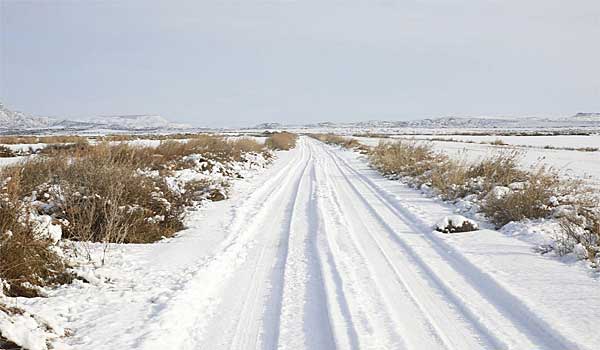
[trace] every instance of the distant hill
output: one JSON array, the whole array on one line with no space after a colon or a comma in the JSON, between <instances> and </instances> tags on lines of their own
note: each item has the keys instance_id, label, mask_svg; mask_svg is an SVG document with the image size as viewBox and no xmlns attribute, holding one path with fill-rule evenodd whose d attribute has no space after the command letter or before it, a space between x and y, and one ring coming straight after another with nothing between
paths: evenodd
<instances>
[{"instance_id":1,"label":"distant hill","mask_svg":"<svg viewBox=\"0 0 600 350\"><path fill-rule=\"evenodd\" d=\"M160 116L156 115L127 115L105 116L96 116L80 120L63 119L33 116L20 112L10 110L0 103L0 131L4 133L17 132L58 131L62 130L75 132L80 131L108 130L121 131L154 131L173 130L191 128L187 125L172 123Z\"/></svg>"},{"instance_id":2,"label":"distant hill","mask_svg":"<svg viewBox=\"0 0 600 350\"><path fill-rule=\"evenodd\" d=\"M324 122L296 125L284 125L272 123L266 123L255 126L256 129L298 128L311 129L371 129L375 130L386 129L408 128L439 129L496 129L509 128L513 129L524 128L545 128L600 127L600 113L579 113L573 116L558 118L528 117L446 117L396 121L390 120L377 120L354 122Z\"/></svg>"}]
</instances>

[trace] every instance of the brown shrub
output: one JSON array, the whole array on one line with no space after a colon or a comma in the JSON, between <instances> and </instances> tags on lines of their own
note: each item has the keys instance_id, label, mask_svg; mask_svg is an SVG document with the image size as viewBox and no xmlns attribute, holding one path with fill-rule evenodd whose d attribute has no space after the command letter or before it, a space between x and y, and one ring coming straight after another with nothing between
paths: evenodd
<instances>
[{"instance_id":1,"label":"brown shrub","mask_svg":"<svg viewBox=\"0 0 600 350\"><path fill-rule=\"evenodd\" d=\"M20 296L31 297L38 296L38 287L66 283L70 282L72 276L66 272L66 265L60 256L55 253L50 240L37 237L33 225L26 220L22 220L21 216L25 213L23 202L18 199L20 191L18 179L10 179L1 190L0 197L0 278L7 283L8 287L4 286L4 293L10 296Z\"/></svg>"},{"instance_id":2,"label":"brown shrub","mask_svg":"<svg viewBox=\"0 0 600 350\"><path fill-rule=\"evenodd\" d=\"M3 177L10 177L19 183L19 198L37 193L50 193L50 199L36 198L43 201L52 201L55 209L51 212L45 213L68 221L69 225L63 227L64 237L76 240L111 242L152 242L164 236L170 236L182 227L183 204L180 197L171 191L161 178L152 178L139 174L137 170L140 160L135 158L135 153L129 152L131 148L120 146L112 147L102 146L89 148L68 158L63 156L43 157L4 169L2 173ZM52 186L58 186L60 193L51 193Z\"/></svg>"},{"instance_id":3,"label":"brown shrub","mask_svg":"<svg viewBox=\"0 0 600 350\"><path fill-rule=\"evenodd\" d=\"M0 145L0 158L14 157L16 156L14 152L9 148L5 146Z\"/></svg>"},{"instance_id":4,"label":"brown shrub","mask_svg":"<svg viewBox=\"0 0 600 350\"><path fill-rule=\"evenodd\" d=\"M332 144L337 145L350 149L357 148L362 146L359 141L353 138L341 136L329 133L330 134L311 134L310 136L328 144Z\"/></svg>"},{"instance_id":5,"label":"brown shrub","mask_svg":"<svg viewBox=\"0 0 600 350\"><path fill-rule=\"evenodd\" d=\"M447 157L443 155L435 153L429 144L423 144L412 142L380 142L377 146L372 149L369 155L369 158L372 165L383 173L388 175L392 174L396 175L417 177L422 175L431 170L438 164L444 163L448 161Z\"/></svg>"},{"instance_id":6,"label":"brown shrub","mask_svg":"<svg viewBox=\"0 0 600 350\"><path fill-rule=\"evenodd\" d=\"M511 183L525 181L528 177L527 173L519 168L519 161L521 154L517 151L511 151L498 153L469 166L467 172L466 177L471 178L484 178L482 195L487 194L494 186L507 186Z\"/></svg>"},{"instance_id":7,"label":"brown shrub","mask_svg":"<svg viewBox=\"0 0 600 350\"><path fill-rule=\"evenodd\" d=\"M562 252L563 254L571 251L576 244L581 244L586 252L586 258L595 263L597 263L600 256L600 215L590 213L581 215L581 213L561 218L560 222L560 226L565 236L568 241L567 245L569 246L568 250Z\"/></svg>"},{"instance_id":8,"label":"brown shrub","mask_svg":"<svg viewBox=\"0 0 600 350\"><path fill-rule=\"evenodd\" d=\"M276 150L289 150L295 147L297 138L297 135L292 133L286 132L282 132L278 133L273 133L266 139L265 144L268 148Z\"/></svg>"},{"instance_id":9,"label":"brown shrub","mask_svg":"<svg viewBox=\"0 0 600 350\"><path fill-rule=\"evenodd\" d=\"M64 143L75 143L87 141L88 140L84 137L76 135L53 135L51 136L6 136L0 137L0 144L28 144L45 143L49 144Z\"/></svg>"},{"instance_id":10,"label":"brown shrub","mask_svg":"<svg viewBox=\"0 0 600 350\"><path fill-rule=\"evenodd\" d=\"M507 145L503 140L499 139L496 139L492 141L489 143L492 145L500 146L504 146Z\"/></svg>"},{"instance_id":11,"label":"brown shrub","mask_svg":"<svg viewBox=\"0 0 600 350\"><path fill-rule=\"evenodd\" d=\"M512 191L503 196L488 196L484 202L482 209L484 213L488 216L493 223L500 227L512 221L519 221L525 219L529 219L542 218L548 216L552 210L550 199L554 196L560 196L565 185L559 178L557 174L544 168L539 168L536 172L529 174L522 190L518 190Z\"/></svg>"},{"instance_id":12,"label":"brown shrub","mask_svg":"<svg viewBox=\"0 0 600 350\"><path fill-rule=\"evenodd\" d=\"M464 163L449 159L445 159L432 168L429 176L430 178L431 186L437 190L442 197L447 200L453 200L469 194L469 182L471 179L468 173L468 168Z\"/></svg>"}]
</instances>

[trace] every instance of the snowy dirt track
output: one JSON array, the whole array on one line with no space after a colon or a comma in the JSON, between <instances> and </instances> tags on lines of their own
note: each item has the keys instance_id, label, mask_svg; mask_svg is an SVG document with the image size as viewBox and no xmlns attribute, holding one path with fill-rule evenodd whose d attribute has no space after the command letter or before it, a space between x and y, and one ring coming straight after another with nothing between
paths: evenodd
<instances>
[{"instance_id":1,"label":"snowy dirt track","mask_svg":"<svg viewBox=\"0 0 600 350\"><path fill-rule=\"evenodd\" d=\"M153 251L139 253L152 262L137 269L147 283L139 293L147 298L141 302L123 290L118 291L120 299L88 315L97 322L79 323L78 338L71 345L76 348L191 349L577 349L591 349L600 342L597 326L600 318L599 281L579 265L571 265L540 256L527 244L494 231L486 230L449 236L432 231L431 226L439 217L452 212L450 208L397 183L383 179L368 168L356 154L328 146L303 136L295 148L277 161L267 174L253 182L235 204L221 208L222 217L206 216L180 237L167 244L157 244ZM121 328L123 317L132 321ZM213 240L205 241L202 235L212 235Z\"/></svg>"}]
</instances>

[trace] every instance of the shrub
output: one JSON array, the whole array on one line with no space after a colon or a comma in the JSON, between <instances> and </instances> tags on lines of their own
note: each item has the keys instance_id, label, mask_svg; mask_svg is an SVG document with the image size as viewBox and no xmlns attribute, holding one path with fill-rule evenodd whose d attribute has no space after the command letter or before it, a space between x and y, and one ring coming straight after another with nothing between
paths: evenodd
<instances>
[{"instance_id":1,"label":"shrub","mask_svg":"<svg viewBox=\"0 0 600 350\"><path fill-rule=\"evenodd\" d=\"M600 263L600 212L598 208L600 208L600 203L596 202L594 207L590 208L583 207L579 207L569 215L564 216L560 220L560 226L564 236L561 242L561 250L557 251L561 255L572 252L578 244L585 252L584 258L589 259L592 263L596 265Z\"/></svg>"},{"instance_id":2,"label":"shrub","mask_svg":"<svg viewBox=\"0 0 600 350\"><path fill-rule=\"evenodd\" d=\"M491 145L501 146L505 146L507 145L503 140L499 139L496 139L490 142Z\"/></svg>"},{"instance_id":3,"label":"shrub","mask_svg":"<svg viewBox=\"0 0 600 350\"><path fill-rule=\"evenodd\" d=\"M328 144L332 144L344 147L349 149L356 148L362 146L359 141L353 138L341 136L329 133L330 134L311 134L310 136L323 142Z\"/></svg>"},{"instance_id":4,"label":"shrub","mask_svg":"<svg viewBox=\"0 0 600 350\"><path fill-rule=\"evenodd\" d=\"M507 186L513 183L527 180L527 173L519 168L519 162L521 154L517 151L510 151L498 153L469 166L467 172L466 177L471 178L483 178L482 196L485 196L494 186Z\"/></svg>"},{"instance_id":5,"label":"shrub","mask_svg":"<svg viewBox=\"0 0 600 350\"><path fill-rule=\"evenodd\" d=\"M386 175L393 175L410 176L415 177L420 176L433 169L437 164L445 162L449 159L446 156L435 153L429 144L420 144L413 142L380 142L377 146L372 149L369 158L372 165Z\"/></svg>"},{"instance_id":6,"label":"shrub","mask_svg":"<svg viewBox=\"0 0 600 350\"><path fill-rule=\"evenodd\" d=\"M14 152L9 148L5 146L0 145L0 158L13 157L15 157L16 156Z\"/></svg>"},{"instance_id":7,"label":"shrub","mask_svg":"<svg viewBox=\"0 0 600 350\"><path fill-rule=\"evenodd\" d=\"M290 150L296 146L297 135L292 133L286 132L280 132L278 133L273 133L266 139L265 144L268 148L276 150Z\"/></svg>"},{"instance_id":8,"label":"shrub","mask_svg":"<svg viewBox=\"0 0 600 350\"><path fill-rule=\"evenodd\" d=\"M76 151L69 158L62 156L40 158L4 169L3 173L4 177L10 177L18 181L19 197L29 196L33 199L48 204L40 208L46 214L69 222L63 229L63 237L78 240L109 242L151 242L172 234L183 227L182 223L183 205L181 198L169 188L161 177L152 178L141 174L137 171L140 160L131 157L137 153L130 153L131 148L102 146L89 148L80 153Z\"/></svg>"},{"instance_id":9,"label":"shrub","mask_svg":"<svg viewBox=\"0 0 600 350\"><path fill-rule=\"evenodd\" d=\"M28 144L45 143L49 144L64 143L76 143L86 141L88 140L84 137L76 135L53 135L51 136L6 136L0 137L0 144Z\"/></svg>"},{"instance_id":10,"label":"shrub","mask_svg":"<svg viewBox=\"0 0 600 350\"><path fill-rule=\"evenodd\" d=\"M511 191L503 195L488 195L485 200L482 207L483 212L488 216L493 223L500 227L512 221L519 221L523 219L529 219L542 218L548 216L552 211L552 199L561 195L563 183L558 177L556 173L551 172L544 168L540 168L534 173L528 174L528 178L524 183L522 189Z\"/></svg>"},{"instance_id":11,"label":"shrub","mask_svg":"<svg viewBox=\"0 0 600 350\"><path fill-rule=\"evenodd\" d=\"M7 180L0 194L0 279L6 283L1 287L6 295L31 297L38 296L38 287L70 282L72 277L66 270L66 264L62 259L52 248L52 243L50 239L42 237L38 237L33 226L28 219L23 217L26 212L23 203L18 196L20 192L18 179Z\"/></svg>"}]
</instances>

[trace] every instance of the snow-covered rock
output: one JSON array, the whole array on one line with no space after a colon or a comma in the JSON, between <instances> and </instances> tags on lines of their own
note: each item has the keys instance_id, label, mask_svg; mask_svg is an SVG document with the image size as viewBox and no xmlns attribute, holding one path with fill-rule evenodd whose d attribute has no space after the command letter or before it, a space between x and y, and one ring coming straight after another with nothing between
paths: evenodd
<instances>
[{"instance_id":1,"label":"snow-covered rock","mask_svg":"<svg viewBox=\"0 0 600 350\"><path fill-rule=\"evenodd\" d=\"M451 216L446 216L436 223L436 230L444 233L465 232L474 231L479 229L478 224L474 221L460 215L449 215Z\"/></svg>"}]
</instances>

